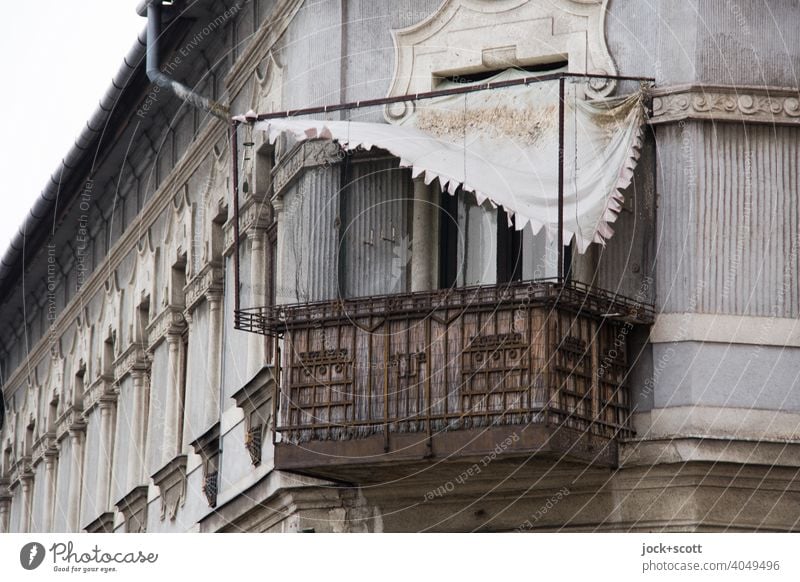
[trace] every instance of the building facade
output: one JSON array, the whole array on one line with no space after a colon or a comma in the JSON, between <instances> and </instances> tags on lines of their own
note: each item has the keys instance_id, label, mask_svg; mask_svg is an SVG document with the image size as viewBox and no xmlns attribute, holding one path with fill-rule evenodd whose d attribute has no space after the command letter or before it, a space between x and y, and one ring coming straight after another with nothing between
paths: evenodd
<instances>
[{"instance_id":1,"label":"building facade","mask_svg":"<svg viewBox=\"0 0 800 582\"><path fill-rule=\"evenodd\" d=\"M557 71L608 77L585 80L589 97L633 94L645 77L648 120L637 166L609 241L566 256L571 283L542 281L558 274L553 243L542 234L508 228L505 210L425 183L385 150L346 152L329 140L270 139L247 122L238 126L234 172L230 123L187 103L145 75L146 35L139 37L91 121L43 193L0 266L0 354L4 412L0 444L0 532L350 531L623 531L796 530L800 525L800 342L797 337L800 102L793 37L800 15L792 0L751 2L596 0L199 0L165 7L160 70L236 113L267 113L425 92L515 69L537 76ZM388 123L407 114L408 102L325 113L324 119Z\"/></svg>"}]
</instances>

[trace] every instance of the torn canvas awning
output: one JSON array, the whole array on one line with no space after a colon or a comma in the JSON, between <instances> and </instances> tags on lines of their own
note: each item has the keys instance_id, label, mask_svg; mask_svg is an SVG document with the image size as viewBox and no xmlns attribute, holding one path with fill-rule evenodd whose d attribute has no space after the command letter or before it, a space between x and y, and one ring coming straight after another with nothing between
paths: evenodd
<instances>
[{"instance_id":1,"label":"torn canvas awning","mask_svg":"<svg viewBox=\"0 0 800 582\"><path fill-rule=\"evenodd\" d=\"M337 141L345 150L380 148L399 158L401 166L411 168L413 177L423 176L427 184L437 179L442 189L454 195L458 188L475 194L479 205L486 200L503 207L513 219L517 230L530 224L535 234L544 226L551 237L558 233L559 81L543 82L421 100L413 104L413 112L397 123L375 123L284 118L261 121L254 128L268 132L271 143L282 133L289 133L297 140L325 139ZM603 243L614 233L608 223L614 222L624 200L620 191L630 184L640 149L644 112L641 93L622 98L588 101L582 97L583 84L567 82L565 99L563 243L568 245L574 236L579 252L584 252L591 242ZM493 82L522 76L520 72L508 71L488 80Z\"/></svg>"}]
</instances>

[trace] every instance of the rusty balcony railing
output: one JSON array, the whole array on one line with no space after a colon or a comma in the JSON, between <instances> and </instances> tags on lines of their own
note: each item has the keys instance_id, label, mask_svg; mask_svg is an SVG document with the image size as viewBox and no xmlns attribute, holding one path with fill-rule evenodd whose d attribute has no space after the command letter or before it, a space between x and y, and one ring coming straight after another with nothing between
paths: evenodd
<instances>
[{"instance_id":1,"label":"rusty balcony railing","mask_svg":"<svg viewBox=\"0 0 800 582\"><path fill-rule=\"evenodd\" d=\"M314 444L327 443L326 453L355 462L359 456L374 457L371 449L358 441L380 441L386 454L403 447L398 443L425 442L428 456L436 454L434 443L438 437L505 427L541 427L545 438L553 442L552 431L557 429L567 450L570 439L590 441L589 448L631 434L626 352L628 331L635 325L651 323L653 311L647 306L575 283L534 282L243 310L236 313L238 329L284 336L278 386L276 460L287 459L287 468L306 468L313 463Z\"/></svg>"}]
</instances>

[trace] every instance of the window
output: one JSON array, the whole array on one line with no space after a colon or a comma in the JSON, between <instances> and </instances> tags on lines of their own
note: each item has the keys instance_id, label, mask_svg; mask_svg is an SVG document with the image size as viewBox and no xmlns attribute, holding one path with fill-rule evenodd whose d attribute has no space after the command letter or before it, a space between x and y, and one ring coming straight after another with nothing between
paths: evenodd
<instances>
[{"instance_id":1,"label":"window","mask_svg":"<svg viewBox=\"0 0 800 582\"><path fill-rule=\"evenodd\" d=\"M439 263L439 287L443 289L450 288L458 285L459 277L458 247L460 226L458 213L459 197L463 195L460 189L453 196L443 191L440 196L440 213L439 230L440 234L439 247L440 256Z\"/></svg>"},{"instance_id":2,"label":"window","mask_svg":"<svg viewBox=\"0 0 800 582\"><path fill-rule=\"evenodd\" d=\"M517 230L512 222L509 226L508 215L502 208L498 208L497 213L497 284L522 280L523 254L523 240L522 231Z\"/></svg>"}]
</instances>

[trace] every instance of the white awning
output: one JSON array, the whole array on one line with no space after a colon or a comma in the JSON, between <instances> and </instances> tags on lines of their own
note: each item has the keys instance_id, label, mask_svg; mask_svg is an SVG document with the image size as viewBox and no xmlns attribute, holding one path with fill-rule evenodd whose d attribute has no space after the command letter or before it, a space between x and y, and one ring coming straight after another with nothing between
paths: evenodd
<instances>
[{"instance_id":1,"label":"white awning","mask_svg":"<svg viewBox=\"0 0 800 582\"><path fill-rule=\"evenodd\" d=\"M559 108L558 81L543 82L416 101L413 113L398 124L392 124L286 118L265 120L255 124L255 129L268 132L272 143L283 133L289 133L297 140L325 139L337 141L345 150L381 148L398 157L401 166L411 168L413 177L423 176L426 183L438 180L443 190L454 194L460 185L464 191L474 193L479 204L487 200L504 208L519 230L529 224L536 234L543 226L552 238L558 232L558 122ZM591 242L603 243L614 234L609 224L615 221L623 200L621 191L630 184L641 146L644 115L641 92L622 98L587 101L581 97L583 84L566 82L565 117L563 243L568 245L574 236L578 250L582 254ZM491 82L516 78L525 73L507 71L487 81Z\"/></svg>"}]
</instances>

